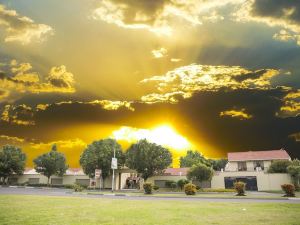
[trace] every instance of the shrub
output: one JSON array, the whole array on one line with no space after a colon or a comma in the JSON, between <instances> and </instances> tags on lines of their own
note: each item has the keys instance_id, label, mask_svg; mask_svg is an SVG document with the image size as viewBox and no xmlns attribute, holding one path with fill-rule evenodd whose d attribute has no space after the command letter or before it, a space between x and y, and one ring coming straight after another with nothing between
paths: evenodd
<instances>
[{"instance_id":1,"label":"shrub","mask_svg":"<svg viewBox=\"0 0 300 225\"><path fill-rule=\"evenodd\" d=\"M246 183L239 181L234 183L234 187L237 193L236 195L239 196L245 196L245 189Z\"/></svg>"},{"instance_id":2,"label":"shrub","mask_svg":"<svg viewBox=\"0 0 300 225\"><path fill-rule=\"evenodd\" d=\"M159 186L155 185L153 187L154 190L158 190L159 188Z\"/></svg>"},{"instance_id":3,"label":"shrub","mask_svg":"<svg viewBox=\"0 0 300 225\"><path fill-rule=\"evenodd\" d=\"M282 189L285 193L284 197L295 197L295 186L292 184L285 184L281 185L281 187Z\"/></svg>"},{"instance_id":4,"label":"shrub","mask_svg":"<svg viewBox=\"0 0 300 225\"><path fill-rule=\"evenodd\" d=\"M193 183L189 183L184 185L184 190L186 195L195 195L197 191L196 189L196 185L192 184Z\"/></svg>"},{"instance_id":5,"label":"shrub","mask_svg":"<svg viewBox=\"0 0 300 225\"><path fill-rule=\"evenodd\" d=\"M73 189L73 186L75 185L71 184L67 184L63 186L65 187L63 188L69 189Z\"/></svg>"},{"instance_id":6,"label":"shrub","mask_svg":"<svg viewBox=\"0 0 300 225\"><path fill-rule=\"evenodd\" d=\"M152 194L152 191L153 187L152 183L144 183L143 186L145 194Z\"/></svg>"},{"instance_id":7,"label":"shrub","mask_svg":"<svg viewBox=\"0 0 300 225\"><path fill-rule=\"evenodd\" d=\"M190 182L186 179L181 179L177 181L177 185L182 191L183 189L185 184L188 184Z\"/></svg>"},{"instance_id":8,"label":"shrub","mask_svg":"<svg viewBox=\"0 0 300 225\"><path fill-rule=\"evenodd\" d=\"M74 184L73 186L73 190L76 192L81 192L84 190L84 186L83 188L82 186L78 184Z\"/></svg>"},{"instance_id":9,"label":"shrub","mask_svg":"<svg viewBox=\"0 0 300 225\"><path fill-rule=\"evenodd\" d=\"M174 186L175 186L176 189L177 184L176 183L176 182L171 180L170 181L166 181L165 184L167 188L174 188ZM175 184L175 185L174 185Z\"/></svg>"},{"instance_id":10,"label":"shrub","mask_svg":"<svg viewBox=\"0 0 300 225\"><path fill-rule=\"evenodd\" d=\"M175 182L171 184L171 188L174 189L178 188L177 187L177 183Z\"/></svg>"}]
</instances>

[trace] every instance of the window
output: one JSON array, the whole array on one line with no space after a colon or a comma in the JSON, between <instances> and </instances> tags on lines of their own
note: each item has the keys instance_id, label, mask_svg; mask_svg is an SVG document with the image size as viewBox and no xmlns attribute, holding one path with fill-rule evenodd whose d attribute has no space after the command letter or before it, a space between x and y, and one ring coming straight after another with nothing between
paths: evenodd
<instances>
[{"instance_id":1,"label":"window","mask_svg":"<svg viewBox=\"0 0 300 225\"><path fill-rule=\"evenodd\" d=\"M247 171L247 167L246 162L238 162L238 171Z\"/></svg>"},{"instance_id":2,"label":"window","mask_svg":"<svg viewBox=\"0 0 300 225\"><path fill-rule=\"evenodd\" d=\"M264 162L262 161L256 161L252 162L254 163L254 170L264 170Z\"/></svg>"}]
</instances>

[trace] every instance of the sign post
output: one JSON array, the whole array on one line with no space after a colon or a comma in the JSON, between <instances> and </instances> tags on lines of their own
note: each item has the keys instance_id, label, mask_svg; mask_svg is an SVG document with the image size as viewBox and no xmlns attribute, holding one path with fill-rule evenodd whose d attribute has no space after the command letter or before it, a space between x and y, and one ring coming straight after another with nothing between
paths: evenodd
<instances>
[{"instance_id":1,"label":"sign post","mask_svg":"<svg viewBox=\"0 0 300 225\"><path fill-rule=\"evenodd\" d=\"M112 192L114 192L114 183L115 177L114 170L118 168L117 163L117 158L115 156L115 147L114 149L114 155L111 162L111 167L113 171L112 180Z\"/></svg>"},{"instance_id":2,"label":"sign post","mask_svg":"<svg viewBox=\"0 0 300 225\"><path fill-rule=\"evenodd\" d=\"M95 180L99 178L99 187L101 190L101 175L102 171L100 169L96 169L95 172Z\"/></svg>"}]
</instances>

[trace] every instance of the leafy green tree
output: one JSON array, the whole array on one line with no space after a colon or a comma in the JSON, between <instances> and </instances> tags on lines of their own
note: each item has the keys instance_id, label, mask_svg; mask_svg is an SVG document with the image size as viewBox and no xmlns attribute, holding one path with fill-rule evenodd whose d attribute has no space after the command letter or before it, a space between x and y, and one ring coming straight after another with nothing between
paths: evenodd
<instances>
[{"instance_id":1,"label":"leafy green tree","mask_svg":"<svg viewBox=\"0 0 300 225\"><path fill-rule=\"evenodd\" d=\"M203 164L199 164L191 167L187 174L187 177L189 180L201 182L206 181L210 181L212 179L213 173L213 169Z\"/></svg>"},{"instance_id":2,"label":"leafy green tree","mask_svg":"<svg viewBox=\"0 0 300 225\"><path fill-rule=\"evenodd\" d=\"M276 160L272 162L268 170L269 173L287 173L287 167L291 165L291 161L287 160Z\"/></svg>"},{"instance_id":3,"label":"leafy green tree","mask_svg":"<svg viewBox=\"0 0 300 225\"><path fill-rule=\"evenodd\" d=\"M0 150L0 181L6 183L7 178L13 174L15 174L14 173L19 175L23 174L25 167L26 160L26 156L19 147L14 146L10 145L4 145Z\"/></svg>"},{"instance_id":4,"label":"leafy green tree","mask_svg":"<svg viewBox=\"0 0 300 225\"><path fill-rule=\"evenodd\" d=\"M190 182L186 179L181 179L177 181L177 185L182 191L184 187L184 186Z\"/></svg>"},{"instance_id":5,"label":"leafy green tree","mask_svg":"<svg viewBox=\"0 0 300 225\"><path fill-rule=\"evenodd\" d=\"M150 177L160 173L169 166L172 162L172 156L169 150L161 146L154 143L149 143L146 139L142 139L138 143L131 145L126 154L126 163L130 169L134 169L138 172L145 181Z\"/></svg>"},{"instance_id":6,"label":"leafy green tree","mask_svg":"<svg viewBox=\"0 0 300 225\"><path fill-rule=\"evenodd\" d=\"M95 177L95 169L101 169L102 173L102 178L104 179L110 175L111 169L111 161L113 157L114 150L114 148L116 153L116 157L118 160L118 166L120 167L124 164L125 160L125 156L120 145L113 139L101 139L103 140L95 141L89 145L87 147L84 151L80 157L80 164L82 167L85 173L91 177Z\"/></svg>"},{"instance_id":7,"label":"leafy green tree","mask_svg":"<svg viewBox=\"0 0 300 225\"><path fill-rule=\"evenodd\" d=\"M226 159L209 159L211 165L215 171L221 171L222 168L223 170L228 162L228 160Z\"/></svg>"},{"instance_id":8,"label":"leafy green tree","mask_svg":"<svg viewBox=\"0 0 300 225\"><path fill-rule=\"evenodd\" d=\"M37 172L42 174L48 178L47 185L49 185L49 181L51 176L54 175L61 176L65 173L68 168L68 165L66 165L66 159L64 154L57 151L57 147L54 143L50 152L43 154L39 156L35 159L33 161L35 165L35 167L34 167Z\"/></svg>"},{"instance_id":9,"label":"leafy green tree","mask_svg":"<svg viewBox=\"0 0 300 225\"><path fill-rule=\"evenodd\" d=\"M186 156L182 157L181 156L179 160L180 162L180 167L183 168L187 167L191 167L200 163L203 164L208 165L206 166L211 166L211 164L209 160L205 158L202 154L197 151L188 150Z\"/></svg>"},{"instance_id":10,"label":"leafy green tree","mask_svg":"<svg viewBox=\"0 0 300 225\"><path fill-rule=\"evenodd\" d=\"M290 174L293 180L294 186L295 184L296 189L299 189L300 172L300 160L296 159L295 158L287 168L288 173Z\"/></svg>"}]
</instances>

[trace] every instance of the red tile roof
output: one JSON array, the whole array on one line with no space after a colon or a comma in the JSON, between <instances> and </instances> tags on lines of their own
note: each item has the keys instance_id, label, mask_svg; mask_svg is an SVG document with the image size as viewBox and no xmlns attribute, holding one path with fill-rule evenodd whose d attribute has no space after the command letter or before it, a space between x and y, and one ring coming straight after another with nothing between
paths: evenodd
<instances>
[{"instance_id":1,"label":"red tile roof","mask_svg":"<svg viewBox=\"0 0 300 225\"><path fill-rule=\"evenodd\" d=\"M228 161L241 161L260 160L269 160L284 159L289 160L291 159L287 152L283 149L278 150L260 151L236 152L228 153Z\"/></svg>"},{"instance_id":2,"label":"red tile roof","mask_svg":"<svg viewBox=\"0 0 300 225\"><path fill-rule=\"evenodd\" d=\"M163 175L176 176L186 176L187 172L190 169L188 168L167 168L166 170L165 168Z\"/></svg>"}]
</instances>

